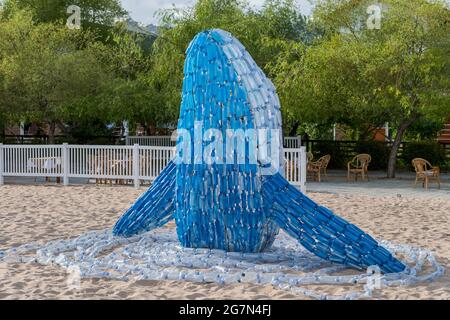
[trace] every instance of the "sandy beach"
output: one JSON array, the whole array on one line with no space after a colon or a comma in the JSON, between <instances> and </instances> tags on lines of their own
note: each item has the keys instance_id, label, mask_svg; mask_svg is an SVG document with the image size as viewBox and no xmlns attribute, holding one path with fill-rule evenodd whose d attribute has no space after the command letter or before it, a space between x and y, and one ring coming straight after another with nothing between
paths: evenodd
<instances>
[{"instance_id":1,"label":"sandy beach","mask_svg":"<svg viewBox=\"0 0 450 320\"><path fill-rule=\"evenodd\" d=\"M124 210L129 207L146 188L96 186L92 185L63 187L59 186L37 186L7 185L0 187L0 250L35 241L44 243L50 240L75 237L87 231L104 229L111 227ZM414 286L386 288L374 294L374 298L383 299L450 299L450 225L449 221L450 197L417 198L412 196L357 195L320 193L308 193L310 197L370 233L376 238L429 249L434 252L438 260L447 270L445 275L432 283L422 283ZM307 298L277 289L270 285L260 285L240 284L224 286L173 281L137 281L129 282L101 279L83 279L79 290L68 288L66 284L67 272L58 266L45 266L34 264L8 264L0 262L0 299L215 299L303 299ZM327 294L342 294L352 288L341 286L326 287ZM172 223L166 227L175 228Z\"/></svg>"}]
</instances>

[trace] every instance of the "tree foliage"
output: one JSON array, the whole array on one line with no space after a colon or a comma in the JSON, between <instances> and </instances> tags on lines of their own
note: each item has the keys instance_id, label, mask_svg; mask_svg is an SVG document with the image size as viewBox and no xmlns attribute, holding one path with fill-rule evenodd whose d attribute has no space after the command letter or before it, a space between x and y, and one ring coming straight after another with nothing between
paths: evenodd
<instances>
[{"instance_id":1,"label":"tree foliage","mask_svg":"<svg viewBox=\"0 0 450 320\"><path fill-rule=\"evenodd\" d=\"M104 83L108 81L108 75L103 66L97 58L96 52L97 48L88 33L83 33L52 24L37 24L33 21L31 13L25 11L19 11L8 19L0 21L0 50L2 54L0 58L0 74L2 75L1 98L2 105L9 110L9 114L17 119L33 121L46 121L53 129L55 125L80 112L79 106L85 106L89 100L98 95ZM90 109L91 113L96 109Z\"/></svg>"},{"instance_id":2,"label":"tree foliage","mask_svg":"<svg viewBox=\"0 0 450 320\"><path fill-rule=\"evenodd\" d=\"M81 10L81 17L82 23L89 25L106 25L113 26L116 18L119 18L124 16L126 12L121 6L119 0L6 0L4 6L4 14L7 16L14 15L17 9L21 10L26 9L30 11L37 22L44 23L63 21L67 20L67 8L72 5L80 6Z\"/></svg>"},{"instance_id":3,"label":"tree foliage","mask_svg":"<svg viewBox=\"0 0 450 320\"><path fill-rule=\"evenodd\" d=\"M395 135L389 160L391 177L399 142L410 127L406 137L429 137L450 113L449 94L449 11L442 0L385 0L382 7L381 28L371 30L367 25L367 8L374 3L368 0L319 0L311 19L304 18L293 0L266 0L261 10L255 10L242 0L199 0L190 8L159 11L160 25L156 41L149 47L148 39L128 31L125 24L115 22L126 14L118 0L5 0L0 12L0 122L28 119L43 122L75 125L88 120L97 123L119 122L123 120L144 125L148 133L154 133L157 127L175 126L178 116L185 52L194 35L206 29L219 28L229 31L243 43L258 64L275 83L281 100L285 133L297 134L299 125L316 135L328 133L331 125L337 123L358 133L359 137L369 136L369 131L389 121ZM70 3L82 8L82 30L70 30L65 27L66 9Z\"/></svg>"},{"instance_id":4,"label":"tree foliage","mask_svg":"<svg viewBox=\"0 0 450 320\"><path fill-rule=\"evenodd\" d=\"M319 2L314 13L314 22L323 33L323 37L312 46L307 48L295 46L290 50L286 50L273 67L272 74L276 74L275 81L280 92L283 104L292 116L303 121L318 123L340 123L359 128L377 127L387 121L394 127L396 132L389 161L389 176L394 177L397 150L405 131L410 125L423 118L445 119L450 113L450 105L448 93L449 83L449 63L448 58L450 50L449 33L449 10L442 1L410 0L384 0L380 29L369 29L366 24L367 16L366 9L373 2L362 0L324 0ZM289 62L292 56L297 58Z\"/></svg>"},{"instance_id":5,"label":"tree foliage","mask_svg":"<svg viewBox=\"0 0 450 320\"><path fill-rule=\"evenodd\" d=\"M180 94L183 74L184 53L193 37L199 32L208 29L219 28L230 32L241 41L260 67L271 77L271 66L287 47L296 46L300 43L312 43L315 33L309 30L308 22L295 6L294 1L290 0L267 0L260 11L253 10L247 2L236 0L199 0L193 7L185 9L171 9L160 12L161 25L161 33L154 45L152 57L152 72L150 77L154 90L160 93L164 102L162 107L172 110L176 114L181 98Z\"/></svg>"}]
</instances>

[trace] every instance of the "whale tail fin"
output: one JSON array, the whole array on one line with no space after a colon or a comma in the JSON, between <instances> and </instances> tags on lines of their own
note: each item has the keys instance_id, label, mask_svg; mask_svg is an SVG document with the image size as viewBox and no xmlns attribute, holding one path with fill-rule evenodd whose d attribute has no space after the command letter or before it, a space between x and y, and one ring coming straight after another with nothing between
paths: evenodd
<instances>
[{"instance_id":1,"label":"whale tail fin","mask_svg":"<svg viewBox=\"0 0 450 320\"><path fill-rule=\"evenodd\" d=\"M113 229L113 234L115 235L128 237L157 228L162 226L172 219L175 209L174 195L176 175L176 165L172 160L155 180L152 185L123 215L116 223Z\"/></svg>"},{"instance_id":2,"label":"whale tail fin","mask_svg":"<svg viewBox=\"0 0 450 320\"><path fill-rule=\"evenodd\" d=\"M383 273L401 272L405 269L405 265L395 258L392 254L369 235L354 225L349 223L335 214L327 208L317 204L294 187L279 174L264 177L263 187L264 202L268 204L268 208L273 218L281 228L285 230L288 234L297 239L307 250L324 259L337 263L345 264L358 269L366 268L370 266L377 265Z\"/></svg>"}]
</instances>

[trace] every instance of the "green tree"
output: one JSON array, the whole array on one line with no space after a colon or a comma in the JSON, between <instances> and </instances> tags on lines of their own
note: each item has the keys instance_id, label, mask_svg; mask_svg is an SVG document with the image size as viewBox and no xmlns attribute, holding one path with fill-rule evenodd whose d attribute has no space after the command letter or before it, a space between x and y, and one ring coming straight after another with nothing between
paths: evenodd
<instances>
[{"instance_id":1,"label":"green tree","mask_svg":"<svg viewBox=\"0 0 450 320\"><path fill-rule=\"evenodd\" d=\"M33 16L33 20L38 23L51 23L65 25L71 13L67 12L69 6L75 5L81 8L81 26L82 30L91 32L98 36L105 43L117 19L121 19L126 16L126 12L121 6L119 0L5 0L3 15L10 18L18 10L27 9Z\"/></svg>"},{"instance_id":2,"label":"green tree","mask_svg":"<svg viewBox=\"0 0 450 320\"><path fill-rule=\"evenodd\" d=\"M104 105L105 109L109 109L110 115L110 119L116 122L127 120L132 123L141 123L146 129L148 134L153 134L156 127L175 122L176 118L176 114L173 109L165 107L173 100L170 96L164 96L161 92L165 93L169 91L152 82L160 80L153 74L164 67L153 63L151 54L145 48L146 37L128 32L123 25L118 25L112 34L109 40L107 49L101 53L101 59L107 65L109 70L114 76L114 80L106 84L107 89L98 104Z\"/></svg>"},{"instance_id":3,"label":"green tree","mask_svg":"<svg viewBox=\"0 0 450 320\"><path fill-rule=\"evenodd\" d=\"M163 104L158 107L170 110L172 114L177 114L181 98L181 90L185 52L192 38L199 32L209 29L218 28L228 31L240 40L258 64L271 77L275 76L269 67L288 46L293 46L298 43L311 43L315 35L309 29L309 24L305 17L301 15L292 0L267 0L260 11L256 11L250 7L247 2L236 0L199 0L194 6L186 9L176 9L162 10L159 14L161 24L160 35L154 44L152 51L152 72L148 76L149 81L155 93L160 94Z\"/></svg>"},{"instance_id":4,"label":"green tree","mask_svg":"<svg viewBox=\"0 0 450 320\"><path fill-rule=\"evenodd\" d=\"M101 62L97 59L99 47L88 34L51 24L37 24L33 22L32 15L26 11L19 11L8 19L0 20L0 73L2 98L1 103L10 115L26 120L44 122L49 125L49 136L51 143L54 137L55 127L69 117L73 117L76 113L83 113L90 116L94 113L101 114L101 110L92 106L92 102L101 93L104 83L108 82L109 76Z\"/></svg>"},{"instance_id":5,"label":"green tree","mask_svg":"<svg viewBox=\"0 0 450 320\"><path fill-rule=\"evenodd\" d=\"M283 55L273 67L283 104L288 106L290 112L307 121L322 123L342 123L357 127L376 127L388 120L395 129L395 135L390 153L387 176L394 178L398 149L406 131L411 125L424 118L445 119L450 113L450 105L448 92L450 75L449 62L450 43L448 39L449 31L449 10L443 1L410 0L384 0L380 29L371 29L367 27L367 8L373 1L351 0L342 1L332 0L324 0L319 2L314 13L314 22L324 31L322 40L317 42L310 48L295 47ZM291 52L297 53L292 62L288 63Z\"/></svg>"},{"instance_id":6,"label":"green tree","mask_svg":"<svg viewBox=\"0 0 450 320\"><path fill-rule=\"evenodd\" d=\"M45 23L63 21L65 22L68 16L67 9L70 5L75 5L81 7L81 20L88 25L106 25L113 26L116 18L121 18L127 13L121 6L119 0L6 0L4 6L4 14L8 16L13 14L18 9L28 9L30 11L37 22Z\"/></svg>"}]
</instances>

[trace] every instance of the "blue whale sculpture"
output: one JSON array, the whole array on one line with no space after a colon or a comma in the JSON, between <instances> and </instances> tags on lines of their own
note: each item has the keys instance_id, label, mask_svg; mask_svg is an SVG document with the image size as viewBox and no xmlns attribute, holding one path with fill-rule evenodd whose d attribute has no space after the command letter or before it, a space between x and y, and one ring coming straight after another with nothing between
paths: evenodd
<instances>
[{"instance_id":1,"label":"blue whale sculpture","mask_svg":"<svg viewBox=\"0 0 450 320\"><path fill-rule=\"evenodd\" d=\"M377 264L384 273L401 272L406 267L368 234L336 215L328 209L315 203L283 178L282 125L279 100L273 85L238 40L223 30L214 29L199 33L190 44L185 62L181 109L178 124L177 160L171 161L150 187L119 220L112 231L119 236L130 236L162 226L175 218L179 241L185 247L218 249L241 252L260 252L270 248L280 228L299 241L307 250L324 259L360 269ZM257 132L258 130L268 132L267 138L254 141L250 135L239 136L244 143L240 155L236 149L238 134L231 139L226 139L232 132ZM267 161L268 157L263 154L262 149L267 149L266 154L274 155Z\"/></svg>"}]
</instances>

